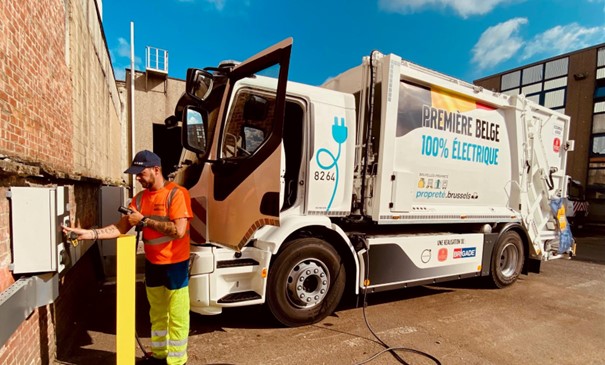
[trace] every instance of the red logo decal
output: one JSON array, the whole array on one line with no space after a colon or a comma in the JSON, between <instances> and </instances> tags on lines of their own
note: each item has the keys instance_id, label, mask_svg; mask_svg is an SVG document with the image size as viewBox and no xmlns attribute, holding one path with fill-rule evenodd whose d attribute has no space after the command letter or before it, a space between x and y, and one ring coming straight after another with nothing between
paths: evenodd
<instances>
[{"instance_id":1,"label":"red logo decal","mask_svg":"<svg viewBox=\"0 0 605 365\"><path fill-rule=\"evenodd\" d=\"M553 142L553 151L556 153L560 152L561 140L557 137L556 136Z\"/></svg>"},{"instance_id":2,"label":"red logo decal","mask_svg":"<svg viewBox=\"0 0 605 365\"><path fill-rule=\"evenodd\" d=\"M448 255L448 251L447 248L441 248L438 252L438 261L440 261L441 262L446 260Z\"/></svg>"}]
</instances>

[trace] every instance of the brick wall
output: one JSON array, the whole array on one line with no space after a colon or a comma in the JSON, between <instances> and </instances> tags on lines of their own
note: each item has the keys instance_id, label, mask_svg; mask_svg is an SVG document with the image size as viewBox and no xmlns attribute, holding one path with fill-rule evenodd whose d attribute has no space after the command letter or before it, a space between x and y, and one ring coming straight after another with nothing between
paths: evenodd
<instances>
[{"instance_id":1,"label":"brick wall","mask_svg":"<svg viewBox=\"0 0 605 365\"><path fill-rule=\"evenodd\" d=\"M0 4L0 91L0 153L25 161L44 164L53 169L64 170L73 166L73 158L69 152L71 148L71 100L67 96L71 95L71 87L69 71L65 62L65 14L62 0L53 0L41 2L11 0L4 1Z\"/></svg>"},{"instance_id":2,"label":"brick wall","mask_svg":"<svg viewBox=\"0 0 605 365\"><path fill-rule=\"evenodd\" d=\"M10 233L10 202L5 195L11 186L69 186L72 221L77 225L87 227L98 224L99 187L104 184L117 185L122 183L123 159L127 149L122 147L121 124L122 105L116 85L102 28L96 0L48 0L42 1L0 0L0 294L19 278L10 271L12 244ZM0 344L0 364L51 364L58 352L67 353L77 331L73 329L75 308L85 307L83 292L96 289L98 282L94 267L98 257L98 250L88 241L70 249L71 262L59 277L59 297L52 304L35 309L4 345Z\"/></svg>"}]
</instances>

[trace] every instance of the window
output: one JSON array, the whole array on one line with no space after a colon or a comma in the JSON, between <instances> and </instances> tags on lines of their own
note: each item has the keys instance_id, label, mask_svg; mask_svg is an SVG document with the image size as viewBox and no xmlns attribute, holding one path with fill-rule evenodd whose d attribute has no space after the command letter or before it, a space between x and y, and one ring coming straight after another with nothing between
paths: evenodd
<instances>
[{"instance_id":1,"label":"window","mask_svg":"<svg viewBox=\"0 0 605 365\"><path fill-rule=\"evenodd\" d=\"M521 71L516 71L514 72L502 75L501 80L501 90L507 90L515 88L518 88L520 85L520 77Z\"/></svg>"},{"instance_id":2,"label":"window","mask_svg":"<svg viewBox=\"0 0 605 365\"><path fill-rule=\"evenodd\" d=\"M254 154L259 148L268 138L271 133L275 103L275 96L262 94L246 89L237 92L234 103L224 130L222 140L222 158L245 158Z\"/></svg>"}]
</instances>

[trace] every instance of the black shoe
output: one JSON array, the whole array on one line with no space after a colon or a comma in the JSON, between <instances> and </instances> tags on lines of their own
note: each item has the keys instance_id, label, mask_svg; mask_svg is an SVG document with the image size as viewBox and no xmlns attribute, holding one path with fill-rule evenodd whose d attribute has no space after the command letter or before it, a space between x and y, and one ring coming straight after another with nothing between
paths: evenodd
<instances>
[{"instance_id":1,"label":"black shoe","mask_svg":"<svg viewBox=\"0 0 605 365\"><path fill-rule=\"evenodd\" d=\"M143 358L136 361L136 364L145 365L165 365L167 364L166 359L162 359L156 358L152 356L147 356L149 357L143 357Z\"/></svg>"}]
</instances>

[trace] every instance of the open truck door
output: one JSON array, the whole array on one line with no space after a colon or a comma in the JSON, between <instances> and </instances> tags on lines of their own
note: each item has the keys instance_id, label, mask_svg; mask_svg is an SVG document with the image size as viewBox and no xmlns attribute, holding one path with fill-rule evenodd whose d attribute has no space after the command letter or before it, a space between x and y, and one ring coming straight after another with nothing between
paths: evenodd
<instances>
[{"instance_id":1,"label":"open truck door","mask_svg":"<svg viewBox=\"0 0 605 365\"><path fill-rule=\"evenodd\" d=\"M193 105L186 108L183 119L184 146L206 157L205 164L199 180L190 190L193 209L196 215L192 224L192 241L215 243L237 250L241 249L257 229L265 225L279 225L280 195L280 173L282 134L284 122L286 86L292 42L289 38L261 52L222 74L224 85L217 86L213 75L207 71L190 69L188 73L186 91L203 106L205 100L218 100L216 107L197 108ZM246 78L255 78L261 75L271 76L276 84L276 93L244 87ZM212 95L220 91L222 95ZM207 138L211 144L207 147Z\"/></svg>"}]
</instances>

